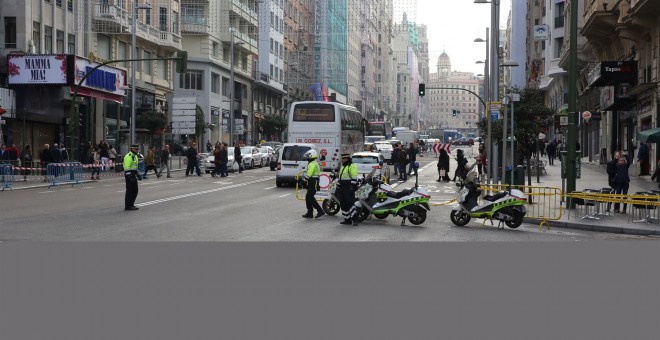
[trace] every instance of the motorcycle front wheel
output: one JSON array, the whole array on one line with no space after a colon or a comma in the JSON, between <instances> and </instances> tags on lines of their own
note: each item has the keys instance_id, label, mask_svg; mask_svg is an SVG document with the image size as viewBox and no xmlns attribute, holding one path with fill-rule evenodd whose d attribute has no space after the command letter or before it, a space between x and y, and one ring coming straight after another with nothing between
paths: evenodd
<instances>
[{"instance_id":1,"label":"motorcycle front wheel","mask_svg":"<svg viewBox=\"0 0 660 340\"><path fill-rule=\"evenodd\" d=\"M340 207L339 203L332 199L325 199L322 204L322 208L326 214L332 216L336 215L339 211Z\"/></svg>"},{"instance_id":2,"label":"motorcycle front wheel","mask_svg":"<svg viewBox=\"0 0 660 340\"><path fill-rule=\"evenodd\" d=\"M514 219L511 221L505 221L505 223L508 227L512 228L516 228L520 226L522 224L524 215L522 212L517 209L513 208L510 213Z\"/></svg>"},{"instance_id":3,"label":"motorcycle front wheel","mask_svg":"<svg viewBox=\"0 0 660 340\"><path fill-rule=\"evenodd\" d=\"M452 222L453 223L458 226L463 226L467 224L470 220L471 218L469 214L462 210L454 211L453 209L450 214L450 218Z\"/></svg>"}]
</instances>

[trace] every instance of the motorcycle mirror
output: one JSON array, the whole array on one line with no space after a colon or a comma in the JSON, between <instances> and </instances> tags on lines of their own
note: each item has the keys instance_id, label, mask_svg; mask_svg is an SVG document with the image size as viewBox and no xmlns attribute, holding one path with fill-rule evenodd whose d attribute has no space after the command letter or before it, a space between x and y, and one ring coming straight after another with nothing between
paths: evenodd
<instances>
[{"instance_id":1,"label":"motorcycle mirror","mask_svg":"<svg viewBox=\"0 0 660 340\"><path fill-rule=\"evenodd\" d=\"M457 187L460 187L461 185L460 181L459 183L458 181L456 184Z\"/></svg>"}]
</instances>

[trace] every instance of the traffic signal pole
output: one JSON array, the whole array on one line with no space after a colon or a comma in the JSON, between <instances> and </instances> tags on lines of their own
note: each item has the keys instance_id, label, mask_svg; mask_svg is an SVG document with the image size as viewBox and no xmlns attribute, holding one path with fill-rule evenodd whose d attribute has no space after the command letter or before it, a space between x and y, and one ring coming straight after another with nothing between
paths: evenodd
<instances>
[{"instance_id":1,"label":"traffic signal pole","mask_svg":"<svg viewBox=\"0 0 660 340\"><path fill-rule=\"evenodd\" d=\"M568 120L567 146L566 167L566 192L573 192L576 188L576 150L577 130L576 126L577 114L577 55L578 5L578 1L571 1L570 18L570 34L569 57L569 92L568 109L569 113ZM574 200L570 200L567 206L570 209L574 208Z\"/></svg>"}]
</instances>

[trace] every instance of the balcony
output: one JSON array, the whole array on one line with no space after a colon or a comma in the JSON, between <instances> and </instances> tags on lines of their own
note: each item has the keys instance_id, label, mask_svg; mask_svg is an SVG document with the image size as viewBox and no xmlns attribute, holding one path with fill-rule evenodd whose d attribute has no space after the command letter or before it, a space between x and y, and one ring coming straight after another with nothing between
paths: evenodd
<instances>
[{"instance_id":1,"label":"balcony","mask_svg":"<svg viewBox=\"0 0 660 340\"><path fill-rule=\"evenodd\" d=\"M258 16L257 12L252 9L247 3L244 3L239 0L232 0L232 2L234 6L234 12L235 12L240 16L246 19L251 19L258 23Z\"/></svg>"},{"instance_id":2,"label":"balcony","mask_svg":"<svg viewBox=\"0 0 660 340\"><path fill-rule=\"evenodd\" d=\"M656 0L631 0L629 12L628 14L632 16L647 16L654 17L660 14L660 2Z\"/></svg>"},{"instance_id":3,"label":"balcony","mask_svg":"<svg viewBox=\"0 0 660 340\"><path fill-rule=\"evenodd\" d=\"M158 45L165 47L169 47L180 50L181 48L181 36L173 33L172 32L162 31L138 21L138 23L136 35L141 38L149 41Z\"/></svg>"},{"instance_id":4,"label":"balcony","mask_svg":"<svg viewBox=\"0 0 660 340\"><path fill-rule=\"evenodd\" d=\"M187 16L181 15L181 30L182 34L209 34L210 26L208 22L208 18L204 17L192 16Z\"/></svg>"},{"instance_id":5,"label":"balcony","mask_svg":"<svg viewBox=\"0 0 660 340\"><path fill-rule=\"evenodd\" d=\"M112 32L119 33L123 33L126 29L130 27L130 17L129 12L116 5L98 3L94 5L93 21L94 23L94 31L112 33Z\"/></svg>"},{"instance_id":6,"label":"balcony","mask_svg":"<svg viewBox=\"0 0 660 340\"><path fill-rule=\"evenodd\" d=\"M554 78L562 77L563 76L567 74L567 72L563 68L559 66L559 63L560 59L552 59L550 63L548 71L548 76Z\"/></svg>"},{"instance_id":7,"label":"balcony","mask_svg":"<svg viewBox=\"0 0 660 340\"><path fill-rule=\"evenodd\" d=\"M584 24L579 33L584 36L585 36L591 41L601 41L609 43L612 38L612 34L619 18L620 12L610 8L606 11L607 6L602 6L608 2L601 0L593 0L585 9L582 17Z\"/></svg>"}]
</instances>

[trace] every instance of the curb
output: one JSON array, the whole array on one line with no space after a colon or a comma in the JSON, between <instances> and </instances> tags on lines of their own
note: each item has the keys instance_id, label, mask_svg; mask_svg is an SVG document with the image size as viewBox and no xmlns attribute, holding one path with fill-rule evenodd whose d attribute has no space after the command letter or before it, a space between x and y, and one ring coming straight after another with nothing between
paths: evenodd
<instances>
[{"instance_id":1,"label":"curb","mask_svg":"<svg viewBox=\"0 0 660 340\"><path fill-rule=\"evenodd\" d=\"M589 231L631 235L642 236L653 236L660 235L660 228L657 230L653 230L638 228L623 227L607 225L599 225L575 223L563 221L548 221L550 228L558 228L582 230ZM540 224L542 220L531 218L524 218L525 222L532 223L536 223Z\"/></svg>"}]
</instances>

